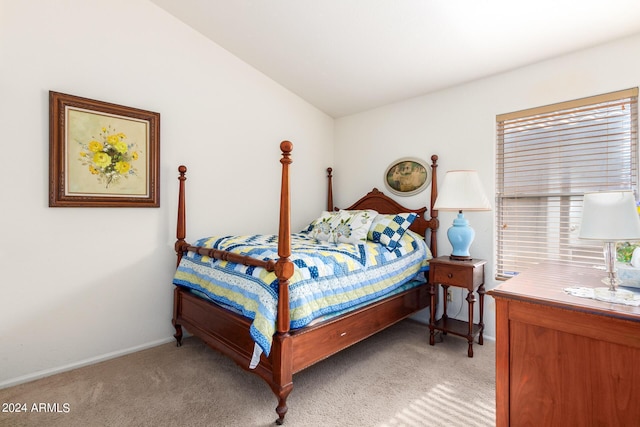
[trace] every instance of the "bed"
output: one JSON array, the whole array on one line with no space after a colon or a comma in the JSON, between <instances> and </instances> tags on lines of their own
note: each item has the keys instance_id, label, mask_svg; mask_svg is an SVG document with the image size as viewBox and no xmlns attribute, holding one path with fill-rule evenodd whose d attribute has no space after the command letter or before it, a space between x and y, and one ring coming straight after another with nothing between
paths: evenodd
<instances>
[{"instance_id":1,"label":"bed","mask_svg":"<svg viewBox=\"0 0 640 427\"><path fill-rule=\"evenodd\" d=\"M180 165L176 251L177 257L174 294L173 323L177 344L181 345L184 328L212 348L228 356L243 368L258 375L266 381L277 398L277 424L282 424L288 409L287 398L293 388L293 375L322 360L429 306L428 257L437 255L436 231L438 227L437 212L430 209L430 218L426 218L427 208L411 209L404 207L375 188L352 205L342 210L333 206L332 169L327 168L328 186L327 210L304 231L291 233L289 174L293 144L284 140L280 145L282 164L279 233L273 236L219 236L202 238L192 244L185 241L186 233L185 185L187 168ZM371 216L376 220L383 218L411 218L411 224L401 238L390 242L388 237L378 235L378 244L368 241L351 244L335 237L320 236L320 225L326 217L332 220L344 214ZM330 263L334 258L352 266L356 278L366 284L366 291L356 290L350 282L348 292L340 292L340 298L347 294L356 296L351 309L341 300L336 304L335 295L322 294L317 300L298 296L310 277L320 276L323 288L333 281L323 277L324 271L338 268L322 266L306 268L314 262ZM365 261L364 257L376 264L385 257L404 266L385 267L388 271L396 270L402 279L390 275L378 283L358 270ZM257 290L234 292L240 274L244 283L247 274L266 282ZM432 159L431 209L437 196L437 155ZM415 255L414 249L420 251L426 236L430 237L430 255ZM217 297L214 292L228 277L233 290L222 290ZM270 245L270 249L258 249L250 246L256 241ZM248 309L239 306L230 294L248 302ZM394 250L376 247L383 241L394 246ZM321 255L322 261L309 260L314 250ZM310 240L320 245L322 249L313 249ZM335 246L347 252L333 254ZM212 271L213 266L222 266L222 271ZM320 319L310 319L317 314L321 314ZM258 296L249 301L248 294Z\"/></svg>"}]
</instances>

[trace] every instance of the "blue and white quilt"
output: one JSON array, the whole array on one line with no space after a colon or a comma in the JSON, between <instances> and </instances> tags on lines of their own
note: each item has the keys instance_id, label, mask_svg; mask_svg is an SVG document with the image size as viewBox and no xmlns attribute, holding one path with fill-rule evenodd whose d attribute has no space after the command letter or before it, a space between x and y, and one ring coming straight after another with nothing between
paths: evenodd
<instances>
[{"instance_id":1,"label":"blue and white quilt","mask_svg":"<svg viewBox=\"0 0 640 427\"><path fill-rule=\"evenodd\" d=\"M305 233L291 234L291 259L295 266L294 273L289 282L291 329L304 327L317 318L364 304L409 287L409 282L416 281L425 282L423 272L427 271L431 254L422 237L409 231L402 238L401 244L392 251L379 244L368 240L358 244L321 242ZM276 330L276 322L278 298L278 281L275 274L259 267L246 266L189 252L182 257L172 283L204 294L217 303L231 307L249 318L253 319L250 332L253 339L267 356L270 352L273 334ZM244 236L210 237L198 240L194 245L233 252L259 259L278 259L276 234Z\"/></svg>"}]
</instances>

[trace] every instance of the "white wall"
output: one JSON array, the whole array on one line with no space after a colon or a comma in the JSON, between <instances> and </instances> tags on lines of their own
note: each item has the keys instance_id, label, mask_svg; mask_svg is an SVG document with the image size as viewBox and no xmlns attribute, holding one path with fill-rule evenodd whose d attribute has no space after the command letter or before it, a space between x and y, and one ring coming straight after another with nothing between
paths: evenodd
<instances>
[{"instance_id":1,"label":"white wall","mask_svg":"<svg viewBox=\"0 0 640 427\"><path fill-rule=\"evenodd\" d=\"M293 228L300 228L325 207L325 170L332 158L333 120L146 0L0 0L0 117L2 133L2 177L0 211L0 387L171 340L172 293L178 164L187 164L188 237L193 238L210 233L277 232L280 165L279 141L287 138L294 143L292 170ZM110 208L48 208L48 94L49 90L155 111L161 113L161 205L160 209Z\"/></svg>"},{"instance_id":2,"label":"white wall","mask_svg":"<svg viewBox=\"0 0 640 427\"><path fill-rule=\"evenodd\" d=\"M487 192L491 195L495 189L495 116L499 114L634 87L640 85L640 35L456 87L336 120L335 155L335 187L341 190L335 194L336 204L344 203L374 186L384 190L383 171L395 159L406 156L416 156L428 161L432 154L439 154L439 178L449 169L477 169ZM493 212L473 212L465 214L477 234L471 249L472 256L487 259L485 287L489 290L498 284L494 279L494 238L495 218ZM446 236L446 230L451 224L455 213L440 212L441 226L438 236L439 254L444 256L452 251ZM454 290L454 300L448 313L466 321L468 311L462 290ZM486 336L495 337L494 301L489 297L485 309ZM428 206L428 191L416 196L396 199L410 207Z\"/></svg>"}]
</instances>

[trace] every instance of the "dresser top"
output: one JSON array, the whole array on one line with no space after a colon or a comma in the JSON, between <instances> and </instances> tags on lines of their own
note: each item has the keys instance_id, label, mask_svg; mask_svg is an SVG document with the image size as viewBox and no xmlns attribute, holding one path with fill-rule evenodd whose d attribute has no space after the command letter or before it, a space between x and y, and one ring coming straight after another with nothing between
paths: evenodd
<instances>
[{"instance_id":1,"label":"dresser top","mask_svg":"<svg viewBox=\"0 0 640 427\"><path fill-rule=\"evenodd\" d=\"M537 265L502 283L487 293L496 298L502 298L522 301L608 316L640 322L640 307L616 303L601 301L589 298L574 296L564 291L565 288L582 287L588 288L607 287L601 280L608 274L602 269L570 266L557 262L548 261Z\"/></svg>"}]
</instances>

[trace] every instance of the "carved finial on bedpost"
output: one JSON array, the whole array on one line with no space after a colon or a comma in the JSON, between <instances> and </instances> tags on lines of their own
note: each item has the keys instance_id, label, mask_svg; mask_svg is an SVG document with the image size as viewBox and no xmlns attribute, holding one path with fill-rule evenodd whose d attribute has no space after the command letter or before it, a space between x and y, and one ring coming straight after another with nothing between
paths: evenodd
<instances>
[{"instance_id":1,"label":"carved finial on bedpost","mask_svg":"<svg viewBox=\"0 0 640 427\"><path fill-rule=\"evenodd\" d=\"M332 169L330 166L328 169L327 167L328 187L327 209L327 211L332 212L334 209L333 201L332 182Z\"/></svg>"},{"instance_id":2,"label":"carved finial on bedpost","mask_svg":"<svg viewBox=\"0 0 640 427\"><path fill-rule=\"evenodd\" d=\"M179 183L178 214L177 218L176 241L174 248L177 256L177 264L179 264L184 251L186 232L186 215L185 192L185 186L187 167L181 164L178 169L180 175L178 176Z\"/></svg>"}]
</instances>

